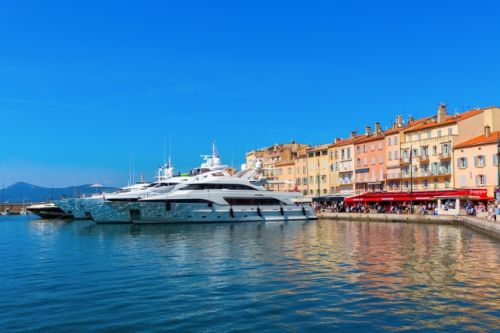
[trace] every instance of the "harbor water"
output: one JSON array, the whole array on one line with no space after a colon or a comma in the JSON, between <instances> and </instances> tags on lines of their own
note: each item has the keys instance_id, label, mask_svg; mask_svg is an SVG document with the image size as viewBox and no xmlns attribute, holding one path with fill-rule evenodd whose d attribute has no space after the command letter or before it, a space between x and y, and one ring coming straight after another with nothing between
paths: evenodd
<instances>
[{"instance_id":1,"label":"harbor water","mask_svg":"<svg viewBox=\"0 0 500 333\"><path fill-rule=\"evenodd\" d=\"M3 332L165 332L295 332L460 331L491 332L500 329L500 242L465 227L452 225L379 223L326 221L280 223L200 224L174 225L97 225L90 221L47 221L26 217L1 216L0 221L0 327Z\"/></svg>"}]
</instances>

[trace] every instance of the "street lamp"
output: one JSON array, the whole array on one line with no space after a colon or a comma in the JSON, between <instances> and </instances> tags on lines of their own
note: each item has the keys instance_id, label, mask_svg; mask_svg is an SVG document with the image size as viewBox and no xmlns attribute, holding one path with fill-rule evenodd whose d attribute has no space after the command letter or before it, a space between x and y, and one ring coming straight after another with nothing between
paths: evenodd
<instances>
[{"instance_id":1,"label":"street lamp","mask_svg":"<svg viewBox=\"0 0 500 333\"><path fill-rule=\"evenodd\" d=\"M411 144L410 146L410 187L410 214L413 214L413 149Z\"/></svg>"},{"instance_id":2,"label":"street lamp","mask_svg":"<svg viewBox=\"0 0 500 333\"><path fill-rule=\"evenodd\" d=\"M500 132L497 132L497 190L495 194L495 198L497 192L500 191L500 136Z\"/></svg>"}]
</instances>

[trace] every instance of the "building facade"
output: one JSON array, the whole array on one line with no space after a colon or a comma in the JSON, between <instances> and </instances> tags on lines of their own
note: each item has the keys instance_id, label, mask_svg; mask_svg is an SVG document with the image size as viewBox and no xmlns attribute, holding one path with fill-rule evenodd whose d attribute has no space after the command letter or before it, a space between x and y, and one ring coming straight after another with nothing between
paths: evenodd
<instances>
[{"instance_id":1,"label":"building facade","mask_svg":"<svg viewBox=\"0 0 500 333\"><path fill-rule=\"evenodd\" d=\"M354 158L355 162L355 192L359 193L381 191L385 190L386 161L385 156L385 148L386 144L385 140L385 136L381 129L380 123L375 123L375 132L372 133L371 127L366 127L365 134L357 139L354 146L355 148Z\"/></svg>"},{"instance_id":2,"label":"building facade","mask_svg":"<svg viewBox=\"0 0 500 333\"><path fill-rule=\"evenodd\" d=\"M500 170L498 160L500 133L499 131L491 132L491 127L487 125L484 130L484 134L457 144L454 148L454 174L456 187L462 189L469 189L486 188L490 197L494 197L496 188L500 185Z\"/></svg>"}]
</instances>

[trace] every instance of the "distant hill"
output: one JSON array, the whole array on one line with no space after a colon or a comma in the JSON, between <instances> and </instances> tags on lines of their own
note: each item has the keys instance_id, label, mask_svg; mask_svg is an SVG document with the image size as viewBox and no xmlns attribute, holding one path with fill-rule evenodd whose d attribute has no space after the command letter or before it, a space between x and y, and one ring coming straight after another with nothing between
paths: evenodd
<instances>
[{"instance_id":1,"label":"distant hill","mask_svg":"<svg viewBox=\"0 0 500 333\"><path fill-rule=\"evenodd\" d=\"M73 186L64 188L47 188L34 185L23 182L19 182L7 187L2 192L0 187L0 201L11 203L20 203L25 202L25 203L49 201L59 199L63 197L80 197L83 195L87 195L105 192L111 192L115 190L115 188L107 187L102 187L96 188L89 184L77 186Z\"/></svg>"}]
</instances>

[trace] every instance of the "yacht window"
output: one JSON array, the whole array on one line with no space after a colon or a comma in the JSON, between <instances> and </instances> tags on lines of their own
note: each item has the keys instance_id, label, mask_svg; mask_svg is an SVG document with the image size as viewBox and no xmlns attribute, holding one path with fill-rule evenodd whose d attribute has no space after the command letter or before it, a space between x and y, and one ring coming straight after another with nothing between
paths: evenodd
<instances>
[{"instance_id":1,"label":"yacht window","mask_svg":"<svg viewBox=\"0 0 500 333\"><path fill-rule=\"evenodd\" d=\"M223 189L228 190L256 190L250 186L245 185L241 184L219 184L211 183L209 184L191 184L186 186L183 190L219 190Z\"/></svg>"},{"instance_id":2,"label":"yacht window","mask_svg":"<svg viewBox=\"0 0 500 333\"><path fill-rule=\"evenodd\" d=\"M273 198L234 198L224 197L224 200L227 201L229 205L242 206L264 206L277 205L281 205L281 201L277 199Z\"/></svg>"}]
</instances>

